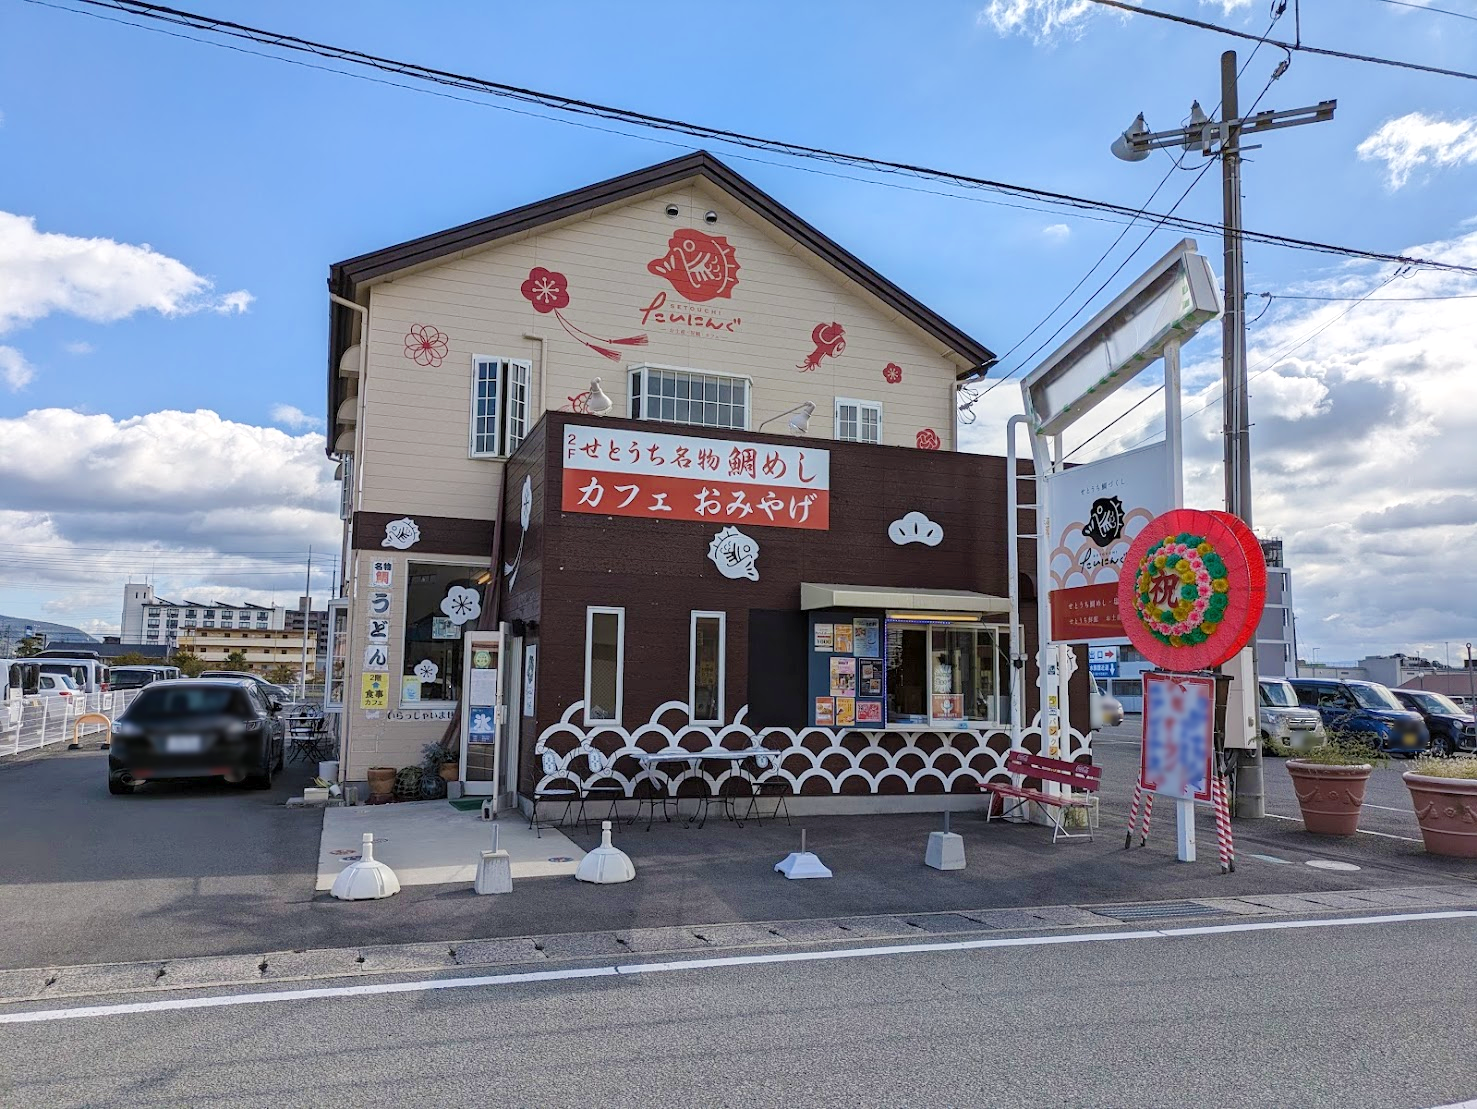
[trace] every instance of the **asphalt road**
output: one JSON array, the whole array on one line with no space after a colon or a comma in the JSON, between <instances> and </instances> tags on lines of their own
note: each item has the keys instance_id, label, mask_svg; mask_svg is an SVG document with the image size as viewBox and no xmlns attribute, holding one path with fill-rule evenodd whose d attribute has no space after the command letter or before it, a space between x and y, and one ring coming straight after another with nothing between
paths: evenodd
<instances>
[{"instance_id":1,"label":"asphalt road","mask_svg":"<svg viewBox=\"0 0 1477 1109\"><path fill-rule=\"evenodd\" d=\"M1032 936L1022 946L672 970L214 1008L129 1013L5 1027L0 1076L7 1105L57 1107L108 1104L357 1105L387 1102L450 1105L690 1106L1023 1105L1171 1107L1210 1105L1403 1109L1452 1104L1477 1093L1470 1000L1477 992L1473 919L1462 919L1082 941L1049 946Z\"/></svg>"}]
</instances>

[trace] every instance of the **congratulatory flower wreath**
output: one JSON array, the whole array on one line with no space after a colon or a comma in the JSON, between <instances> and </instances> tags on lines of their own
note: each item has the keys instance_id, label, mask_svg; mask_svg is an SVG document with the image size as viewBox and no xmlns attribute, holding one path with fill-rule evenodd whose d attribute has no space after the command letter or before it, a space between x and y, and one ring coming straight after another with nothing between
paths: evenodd
<instances>
[{"instance_id":1,"label":"congratulatory flower wreath","mask_svg":"<svg viewBox=\"0 0 1477 1109\"><path fill-rule=\"evenodd\" d=\"M1159 641L1171 646L1196 645L1206 642L1218 629L1229 602L1229 578L1225 562L1205 537L1183 532L1164 538L1149 549L1138 575L1135 609L1140 620Z\"/></svg>"}]
</instances>

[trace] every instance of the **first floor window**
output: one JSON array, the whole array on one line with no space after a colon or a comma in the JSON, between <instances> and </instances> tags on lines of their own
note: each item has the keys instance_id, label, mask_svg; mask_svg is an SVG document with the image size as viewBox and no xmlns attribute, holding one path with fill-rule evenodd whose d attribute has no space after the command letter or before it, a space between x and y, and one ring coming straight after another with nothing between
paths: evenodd
<instances>
[{"instance_id":1,"label":"first floor window","mask_svg":"<svg viewBox=\"0 0 1477 1109\"><path fill-rule=\"evenodd\" d=\"M401 706L457 701L461 690L463 632L474 629L490 572L487 568L411 562L407 569L400 699Z\"/></svg>"},{"instance_id":2,"label":"first floor window","mask_svg":"<svg viewBox=\"0 0 1477 1109\"><path fill-rule=\"evenodd\" d=\"M472 361L470 444L469 452L472 457L503 457L515 452L527 433L530 411L531 361L475 355Z\"/></svg>"},{"instance_id":3,"label":"first floor window","mask_svg":"<svg viewBox=\"0 0 1477 1109\"><path fill-rule=\"evenodd\" d=\"M726 657L725 632L726 618L723 612L693 611L691 617L689 695L689 709L692 722L699 724L723 724Z\"/></svg>"},{"instance_id":4,"label":"first floor window","mask_svg":"<svg viewBox=\"0 0 1477 1109\"><path fill-rule=\"evenodd\" d=\"M958 624L941 625L888 620L887 627L886 690L888 723L946 726L967 721L1009 723L1011 710L1009 684L1010 667L1008 629L986 625Z\"/></svg>"},{"instance_id":5,"label":"first floor window","mask_svg":"<svg viewBox=\"0 0 1477 1109\"><path fill-rule=\"evenodd\" d=\"M868 443L881 443L882 406L874 402L842 398L838 397L835 402L835 435L838 440Z\"/></svg>"},{"instance_id":6,"label":"first floor window","mask_svg":"<svg viewBox=\"0 0 1477 1109\"><path fill-rule=\"evenodd\" d=\"M619 725L622 717L624 665L624 608L589 607L587 613L585 660L585 720L587 724L603 722Z\"/></svg>"},{"instance_id":7,"label":"first floor window","mask_svg":"<svg viewBox=\"0 0 1477 1109\"><path fill-rule=\"evenodd\" d=\"M749 427L749 382L747 378L728 374L654 366L636 366L630 372L630 418L705 427L745 430Z\"/></svg>"}]
</instances>

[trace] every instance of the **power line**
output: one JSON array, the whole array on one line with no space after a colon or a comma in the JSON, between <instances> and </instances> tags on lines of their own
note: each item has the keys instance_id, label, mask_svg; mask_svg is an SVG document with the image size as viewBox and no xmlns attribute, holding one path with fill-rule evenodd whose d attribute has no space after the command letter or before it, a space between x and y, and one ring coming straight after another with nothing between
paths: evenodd
<instances>
[{"instance_id":1,"label":"power line","mask_svg":"<svg viewBox=\"0 0 1477 1109\"><path fill-rule=\"evenodd\" d=\"M1477 15L1440 8L1432 7L1419 3L1414 3L1409 0L1376 0L1379 2L1419 11L1442 14L1469 20L1477 21Z\"/></svg>"},{"instance_id":2,"label":"power line","mask_svg":"<svg viewBox=\"0 0 1477 1109\"><path fill-rule=\"evenodd\" d=\"M1266 43L1291 51L1297 51L1470 80L1477 80L1477 73L1449 69L1400 60L1309 46L1301 41L1289 42L1267 39ZM1257 41L1259 37L1249 32L1245 32L1189 17L1142 7L1120 0L1089 0L1095 4L1135 15L1143 15L1246 40Z\"/></svg>"},{"instance_id":3,"label":"power line","mask_svg":"<svg viewBox=\"0 0 1477 1109\"><path fill-rule=\"evenodd\" d=\"M1274 300L1287 300L1333 302L1406 302L1477 299L1477 294L1419 295L1421 296L1383 298L1371 297L1346 297L1288 294L1265 292L1254 292L1247 295Z\"/></svg>"},{"instance_id":4,"label":"power line","mask_svg":"<svg viewBox=\"0 0 1477 1109\"><path fill-rule=\"evenodd\" d=\"M941 181L958 187L980 189L1059 208L1112 213L1132 221L1145 217L1163 221L1164 226L1205 234L1220 234L1220 225L1212 222L1140 210L1125 205L917 165L766 138L519 87L378 56L136 0L72 0L77 3L301 53L306 53L436 84L536 105L561 113L590 116L629 125L684 134L701 139L868 170ZM1243 229L1241 236L1249 241L1382 262L1477 275L1477 268ZM75 14L94 14L46 0L25 0L33 4ZM240 51L238 46L207 40L191 40ZM261 55L280 61L291 61L275 55ZM341 75L358 76L341 70L329 69ZM114 20L135 28L143 25Z\"/></svg>"}]
</instances>

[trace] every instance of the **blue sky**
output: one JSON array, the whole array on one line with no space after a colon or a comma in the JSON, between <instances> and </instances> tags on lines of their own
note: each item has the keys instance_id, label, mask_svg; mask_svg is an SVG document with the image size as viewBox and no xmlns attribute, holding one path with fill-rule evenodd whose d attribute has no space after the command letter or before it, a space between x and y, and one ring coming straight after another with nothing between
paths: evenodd
<instances>
[{"instance_id":1,"label":"blue sky","mask_svg":"<svg viewBox=\"0 0 1477 1109\"><path fill-rule=\"evenodd\" d=\"M664 159L692 146L682 136L621 134L443 98L217 48L18 0L6 5L0 45L0 211L33 219L39 233L144 245L208 282L105 322L97 309L54 307L7 326L0 302L0 344L20 353L32 374L22 389L0 388L0 420L15 433L40 410L70 409L113 422L88 426L105 439L119 420L153 417L167 438L160 412L209 410L262 451L287 452L284 474L311 466L310 426L279 418L285 405L322 417L326 318L324 279L331 262ZM627 4L194 3L193 10L427 65L748 132L1140 205L1167 170L1166 155L1132 166L1111 158L1107 143L1142 109L1153 127L1177 126L1193 99L1216 104L1219 51L1253 44L1060 0L947 2L712 5L678 14ZM1022 210L912 179L880 185L857 171L710 146L741 172L996 350L1007 351L1096 260L1120 227L1071 213ZM1461 135L1405 136L1403 149L1429 158L1394 189L1389 159L1357 156L1357 147L1392 119L1459 122L1477 116L1477 84L1298 54L1262 107L1292 107L1337 97L1337 120L1268 136L1246 165L1246 224L1260 229L1395 252L1468 234L1476 172ZM1370 0L1302 0L1305 42L1462 68L1477 56L1477 22ZM118 564L85 574L61 584L38 570L0 572L0 610L63 620L117 622ZM166 504L149 507L170 551L289 552L332 540L331 489L314 478L300 514L218 544L201 528L174 530ZM70 478L26 473L27 497L0 507L20 514L31 554L108 544L108 505L39 522L46 480L84 482L100 463L82 449ZM1320 255L1253 246L1248 252L1248 289L1279 291L1385 275ZM1157 6L1259 33L1268 26L1265 2L1161 0ZM243 596L265 588L296 593L285 566L207 583ZM1220 190L1212 170L1179 211L1218 221ZM1255 97L1284 53L1264 46L1243 77L1243 103ZM1163 231L1124 272L1120 284L1180 236ZM984 405L977 447L999 450L995 409ZM1192 177L1177 171L1155 203L1167 207ZM1206 336L1191 353L1213 360L1218 337ZM1430 623L1401 642L1454 633ZM122 527L111 546L145 543ZM44 265L10 281L47 281ZM1219 242L1202 238L1201 249L1219 262ZM1473 0L1439 5L1477 15ZM1290 11L1275 34L1292 37Z\"/></svg>"}]
</instances>

